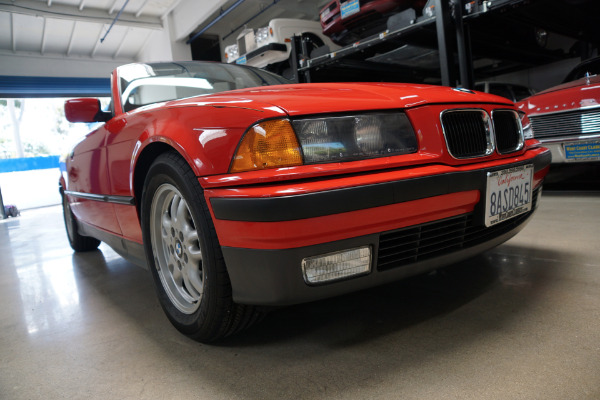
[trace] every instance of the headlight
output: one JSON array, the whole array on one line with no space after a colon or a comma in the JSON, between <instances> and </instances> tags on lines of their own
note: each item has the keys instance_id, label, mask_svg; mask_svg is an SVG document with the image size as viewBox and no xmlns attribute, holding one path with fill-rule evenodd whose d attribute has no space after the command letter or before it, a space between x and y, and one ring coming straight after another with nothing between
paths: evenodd
<instances>
[{"instance_id":1,"label":"headlight","mask_svg":"<svg viewBox=\"0 0 600 400\"><path fill-rule=\"evenodd\" d=\"M255 33L255 39L258 46L260 46L264 44L268 39L269 33L269 29L268 27L264 27L262 28L258 28Z\"/></svg>"},{"instance_id":2,"label":"headlight","mask_svg":"<svg viewBox=\"0 0 600 400\"><path fill-rule=\"evenodd\" d=\"M225 48L225 52L226 58L228 62L231 62L235 60L239 57L238 49L238 45L230 45Z\"/></svg>"},{"instance_id":3,"label":"headlight","mask_svg":"<svg viewBox=\"0 0 600 400\"><path fill-rule=\"evenodd\" d=\"M417 151L417 140L407 116L401 112L392 113L373 113L348 116L315 118L296 120L292 122L303 151L305 164L345 161L395 155L412 153Z\"/></svg>"},{"instance_id":4,"label":"headlight","mask_svg":"<svg viewBox=\"0 0 600 400\"><path fill-rule=\"evenodd\" d=\"M277 168L322 163L348 161L413 153L418 150L416 137L407 116L401 112L382 112L345 116L298 119L291 122L287 119L268 120L255 124L246 131L234 156L230 169L232 173L271 168Z\"/></svg>"},{"instance_id":5,"label":"headlight","mask_svg":"<svg viewBox=\"0 0 600 400\"><path fill-rule=\"evenodd\" d=\"M233 173L246 171L302 165L302 159L300 147L291 125L287 119L273 120L264 121L253 126L246 132L236 152L229 171Z\"/></svg>"}]
</instances>

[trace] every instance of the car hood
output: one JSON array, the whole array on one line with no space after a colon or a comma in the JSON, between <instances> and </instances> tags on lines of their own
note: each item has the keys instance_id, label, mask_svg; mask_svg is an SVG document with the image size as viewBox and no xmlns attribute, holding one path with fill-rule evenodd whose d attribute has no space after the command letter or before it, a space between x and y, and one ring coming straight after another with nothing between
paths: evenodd
<instances>
[{"instance_id":1,"label":"car hood","mask_svg":"<svg viewBox=\"0 0 600 400\"><path fill-rule=\"evenodd\" d=\"M532 116L554 112L569 111L584 108L596 107L600 106L600 76L594 76L587 78L583 78L556 86L545 90L523 100L516 104L518 108Z\"/></svg>"},{"instance_id":2,"label":"car hood","mask_svg":"<svg viewBox=\"0 0 600 400\"><path fill-rule=\"evenodd\" d=\"M430 85L397 84L387 83L326 83L322 84L302 84L270 86L230 91L186 100L189 105L191 100L207 105L211 103L224 106L238 107L243 105L249 107L257 107L262 103L264 108L275 106L292 116L297 115L351 111L403 108L408 108L429 104L452 103L492 103L512 105L511 101L498 96L483 93Z\"/></svg>"}]
</instances>

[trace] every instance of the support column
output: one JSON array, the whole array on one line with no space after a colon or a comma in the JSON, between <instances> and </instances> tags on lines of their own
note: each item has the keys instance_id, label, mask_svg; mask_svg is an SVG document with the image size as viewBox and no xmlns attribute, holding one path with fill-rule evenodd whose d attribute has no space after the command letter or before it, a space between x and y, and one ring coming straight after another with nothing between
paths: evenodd
<instances>
[{"instance_id":1,"label":"support column","mask_svg":"<svg viewBox=\"0 0 600 400\"><path fill-rule=\"evenodd\" d=\"M7 218L4 206L2 194L1 190L1 186L0 188L0 217L1 215L2 219L6 219Z\"/></svg>"},{"instance_id":2,"label":"support column","mask_svg":"<svg viewBox=\"0 0 600 400\"><path fill-rule=\"evenodd\" d=\"M463 15L464 0L453 0L453 13L456 30L456 39L458 55L458 59L460 82L460 86L464 88L473 89L474 85L472 56L469 25L464 24Z\"/></svg>"},{"instance_id":3,"label":"support column","mask_svg":"<svg viewBox=\"0 0 600 400\"><path fill-rule=\"evenodd\" d=\"M444 86L453 86L456 84L457 78L455 73L453 44L451 40L450 30L452 21L451 16L451 12L449 0L435 0L435 19L437 34L438 47L440 64L441 80L441 84Z\"/></svg>"}]
</instances>

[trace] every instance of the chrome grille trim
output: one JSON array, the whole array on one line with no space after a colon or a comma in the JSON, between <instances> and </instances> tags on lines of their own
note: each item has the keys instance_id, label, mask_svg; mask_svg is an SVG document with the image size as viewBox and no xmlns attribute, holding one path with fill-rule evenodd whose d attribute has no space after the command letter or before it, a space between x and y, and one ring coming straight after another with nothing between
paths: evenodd
<instances>
[{"instance_id":1,"label":"chrome grille trim","mask_svg":"<svg viewBox=\"0 0 600 400\"><path fill-rule=\"evenodd\" d=\"M484 109L452 109L443 111L440 116L444 136L448 150L451 156L457 159L466 159L490 156L496 149L499 154L507 154L522 150L525 142L523 130L518 112L512 109L496 109L491 111L492 118Z\"/></svg>"},{"instance_id":2,"label":"chrome grille trim","mask_svg":"<svg viewBox=\"0 0 600 400\"><path fill-rule=\"evenodd\" d=\"M576 136L584 134L591 134L600 133L600 108L583 109L572 111L531 116L529 118L532 124L533 133L535 138L548 138L562 136Z\"/></svg>"},{"instance_id":3,"label":"chrome grille trim","mask_svg":"<svg viewBox=\"0 0 600 400\"><path fill-rule=\"evenodd\" d=\"M491 120L486 111L482 109L454 109L442 111L440 118L443 132L450 155L455 158L460 159L476 158L491 155L495 150Z\"/></svg>"},{"instance_id":4,"label":"chrome grille trim","mask_svg":"<svg viewBox=\"0 0 600 400\"><path fill-rule=\"evenodd\" d=\"M492 110L492 117L497 150L501 154L506 154L521 150L524 146L524 136L520 118L518 113L513 110Z\"/></svg>"}]
</instances>

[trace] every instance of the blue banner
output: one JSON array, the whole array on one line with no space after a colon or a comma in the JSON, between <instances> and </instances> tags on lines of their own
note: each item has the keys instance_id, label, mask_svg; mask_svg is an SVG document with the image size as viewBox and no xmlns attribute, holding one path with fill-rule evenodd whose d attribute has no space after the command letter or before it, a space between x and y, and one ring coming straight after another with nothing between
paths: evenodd
<instances>
[{"instance_id":1,"label":"blue banner","mask_svg":"<svg viewBox=\"0 0 600 400\"><path fill-rule=\"evenodd\" d=\"M55 77L4 76L0 75L0 98L56 97L101 97L110 96L110 78L77 78Z\"/></svg>"},{"instance_id":2,"label":"blue banner","mask_svg":"<svg viewBox=\"0 0 600 400\"><path fill-rule=\"evenodd\" d=\"M0 159L0 173L22 171L56 168L59 168L59 158L58 154L53 156L46 156L22 158L4 159Z\"/></svg>"}]
</instances>

